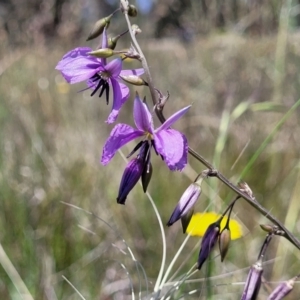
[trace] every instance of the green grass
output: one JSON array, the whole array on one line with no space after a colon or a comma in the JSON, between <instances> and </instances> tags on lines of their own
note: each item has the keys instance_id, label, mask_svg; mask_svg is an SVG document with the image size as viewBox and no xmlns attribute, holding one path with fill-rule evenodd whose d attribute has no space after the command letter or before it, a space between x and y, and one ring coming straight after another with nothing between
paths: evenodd
<instances>
[{"instance_id":1,"label":"green grass","mask_svg":"<svg viewBox=\"0 0 300 300\"><path fill-rule=\"evenodd\" d=\"M15 56L2 49L2 54L12 61L1 76L0 129L0 242L7 256L0 255L0 293L4 299L20 299L18 292L23 286L19 279L4 266L14 267L34 299L65 299L81 299L62 276L66 277L86 299L112 298L111 291L122 286L130 274L135 290L153 290L161 266L162 246L159 227L151 205L138 184L130 195L125 206L117 205L116 197L121 176L126 164L120 155L116 156L108 166L103 167L99 162L103 144L111 129L104 121L110 109L103 99L89 97L88 93L77 93L84 85L68 86L54 67L69 46L57 41L60 46L43 49L31 49ZM295 39L289 39L285 58L284 89L280 102L273 103L275 86L274 71L276 38L248 39L231 35L216 35L183 48L179 43L171 44L169 49L159 52L144 44L157 87L172 94L165 111L166 116L192 102L194 107L176 127L186 133L191 146L209 160L214 161L223 174L235 182L241 175L253 190L258 200L283 222L297 235L299 210L299 162L300 144L299 107L276 130L276 125L299 98L300 92L297 69L300 64ZM232 284L246 280L247 268L254 263L265 234L259 229L259 224L268 222L242 201L233 210L244 226L245 237L233 242L225 263L221 264L215 250L213 257L213 276L223 276L217 279L210 278L211 290L216 299L229 299L242 292L243 286ZM149 190L165 224L181 195L190 182L190 178L204 169L197 161L189 159L190 169L181 173L170 173L159 157L154 157L154 171ZM270 249L267 259L277 259L266 266L265 278L276 281L297 275L299 255L285 240L277 238ZM210 202L219 211L234 195L213 177L204 183L202 195L196 209L203 212ZM196 262L199 249L199 237L189 239L174 265L170 275L185 261L179 275L188 271ZM167 250L166 265L170 263L185 238L181 232L180 223L166 229ZM179 293L195 290L208 283L205 270L193 275L192 279L205 281L195 283L187 281ZM118 120L132 122L132 101L128 101ZM123 238L146 272L147 280L130 255ZM125 155L129 153L133 144L121 150ZM264 146L254 161L250 159ZM278 244L286 250L284 254L278 250ZM145 89L139 88L140 95L147 94ZM121 294L131 295L127 287ZM276 134L266 141L275 128ZM300 291L296 284L294 295ZM199 292L192 297L199 299ZM247 165L247 173L242 173Z\"/></svg>"}]
</instances>

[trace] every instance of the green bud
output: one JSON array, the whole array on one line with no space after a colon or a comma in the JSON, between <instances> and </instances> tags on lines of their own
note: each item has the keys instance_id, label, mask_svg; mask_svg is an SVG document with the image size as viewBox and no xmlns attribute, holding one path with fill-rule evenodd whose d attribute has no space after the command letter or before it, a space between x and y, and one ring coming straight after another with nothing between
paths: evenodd
<instances>
[{"instance_id":1,"label":"green bud","mask_svg":"<svg viewBox=\"0 0 300 300\"><path fill-rule=\"evenodd\" d=\"M274 230L274 225L266 224L260 224L261 229L269 233L272 233Z\"/></svg>"},{"instance_id":2,"label":"green bud","mask_svg":"<svg viewBox=\"0 0 300 300\"><path fill-rule=\"evenodd\" d=\"M120 75L121 78L126 82L130 84L137 85L135 86L140 86L144 85L148 86L147 82L145 81L140 77L135 75L131 75L125 76Z\"/></svg>"},{"instance_id":3,"label":"green bud","mask_svg":"<svg viewBox=\"0 0 300 300\"><path fill-rule=\"evenodd\" d=\"M89 55L92 55L99 58L107 58L113 56L115 54L113 50L108 48L101 48L103 49L99 49L94 51L88 52Z\"/></svg>"},{"instance_id":4,"label":"green bud","mask_svg":"<svg viewBox=\"0 0 300 300\"><path fill-rule=\"evenodd\" d=\"M222 263L226 255L229 248L229 246L231 239L231 233L229 229L230 228L224 228L220 234L219 239L219 246L221 258L221 261Z\"/></svg>"},{"instance_id":5,"label":"green bud","mask_svg":"<svg viewBox=\"0 0 300 300\"><path fill-rule=\"evenodd\" d=\"M103 33L104 28L109 26L111 18L112 18L113 14L110 15L97 21L94 26L87 39L87 41L91 40L99 36Z\"/></svg>"},{"instance_id":6,"label":"green bud","mask_svg":"<svg viewBox=\"0 0 300 300\"><path fill-rule=\"evenodd\" d=\"M137 10L135 6L130 4L128 7L128 15L131 17L136 17L137 15Z\"/></svg>"},{"instance_id":7,"label":"green bud","mask_svg":"<svg viewBox=\"0 0 300 300\"><path fill-rule=\"evenodd\" d=\"M108 38L108 48L112 49L116 49L115 48L117 44L117 42L119 38L119 36L115 36L117 37L112 37Z\"/></svg>"}]
</instances>

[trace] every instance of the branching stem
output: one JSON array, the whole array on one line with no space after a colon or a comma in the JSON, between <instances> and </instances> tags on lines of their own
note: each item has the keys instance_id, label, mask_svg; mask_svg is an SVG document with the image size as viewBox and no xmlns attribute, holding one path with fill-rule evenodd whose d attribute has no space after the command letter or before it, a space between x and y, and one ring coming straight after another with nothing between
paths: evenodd
<instances>
[{"instance_id":1,"label":"branching stem","mask_svg":"<svg viewBox=\"0 0 300 300\"><path fill-rule=\"evenodd\" d=\"M300 250L300 242L287 228L264 207L256 201L240 190L237 186L232 183L223 175L208 161L198 153L189 146L189 153L206 167L210 170L208 177L216 177L229 188L240 196L244 199L254 208L274 224L278 226L284 233L284 237L288 240L296 247ZM141 62L145 72L146 80L147 80L153 104L155 108L155 113L162 124L166 120L163 114L163 106L160 106L158 97L153 81L149 68L147 61L138 43L135 35L132 30L130 20L128 14L127 15L128 1L126 0L121 0L121 4L125 17L133 44L137 52L139 53Z\"/></svg>"}]
</instances>

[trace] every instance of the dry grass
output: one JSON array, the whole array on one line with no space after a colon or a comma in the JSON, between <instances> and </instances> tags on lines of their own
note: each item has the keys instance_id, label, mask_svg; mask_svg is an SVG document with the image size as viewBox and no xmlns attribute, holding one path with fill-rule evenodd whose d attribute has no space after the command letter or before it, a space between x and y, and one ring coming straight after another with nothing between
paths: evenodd
<instances>
[{"instance_id":1,"label":"dry grass","mask_svg":"<svg viewBox=\"0 0 300 300\"><path fill-rule=\"evenodd\" d=\"M146 271L151 292L160 266L161 254L161 242L157 222L149 202L138 185L129 196L125 207L116 204L116 194L125 163L118 154L106 168L99 164L102 146L112 127L103 123L110 109L103 100L96 97L90 98L87 92L77 93L84 85L68 86L54 67L69 47L58 42L47 48L18 51L3 49L0 103L0 179L0 213L1 245L32 295L34 299L78 299L78 295L62 277L66 276L86 299L105 298L110 299L115 287L121 291L115 299L122 299L121 294L128 294L128 278L121 262L127 267L136 289L142 276L137 270L122 241L124 239ZM279 89L275 66L276 37L249 39L229 34L211 36L185 46L176 41L165 41L163 51L144 41L144 45L157 86L163 91L171 91L171 97L165 111L166 116L187 104L193 103L193 110L175 127L185 132L192 147L217 166L223 173L235 182L252 156L286 111L298 100L300 92L297 70L300 63L298 47L294 35L290 37L285 58L284 72ZM300 113L299 108L280 129L243 178L252 188L258 200L297 234L300 229L299 216L299 178ZM219 263L219 257L214 258L214 275L225 275L222 279L212 280L213 288L214 299L226 299L242 292L242 285L234 284L245 280L248 266L255 261L264 234L258 225L267 221L245 203L239 203L234 212L244 225L245 237L233 243L225 264ZM191 159L189 168L183 173L170 173L158 157L154 157L154 172L149 191L159 208L164 224L193 176L202 170L203 166ZM299 254L285 241L278 238L271 247L267 259L277 259L267 266L265 276L273 281L285 279L298 273ZM206 209L209 202L219 211L234 195L213 179L209 179L197 207L199 211ZM180 226L177 224L166 230L169 262L184 239ZM0 293L4 299L19 299L14 281L4 269L0 269ZM196 262L198 238L191 238L180 257L177 266L191 253L182 271L186 271ZM132 101L128 101L118 121L131 122ZM95 216L62 203L62 201L87 210L108 222L112 229ZM201 287L199 283L186 283L185 291ZM200 272L192 278L205 278L205 272ZM142 290L146 288L146 280L141 279ZM133 144L123 149L126 155ZM219 126L222 119L226 127ZM279 102L276 92L282 95ZM140 89L141 95L147 91ZM226 124L224 114L228 116Z\"/></svg>"}]
</instances>

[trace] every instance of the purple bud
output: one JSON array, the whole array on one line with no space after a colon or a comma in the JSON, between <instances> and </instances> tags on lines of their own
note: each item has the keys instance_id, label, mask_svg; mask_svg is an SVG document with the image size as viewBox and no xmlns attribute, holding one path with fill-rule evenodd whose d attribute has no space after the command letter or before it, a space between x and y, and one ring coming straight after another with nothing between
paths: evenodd
<instances>
[{"instance_id":1,"label":"purple bud","mask_svg":"<svg viewBox=\"0 0 300 300\"><path fill-rule=\"evenodd\" d=\"M204 262L205 262L213 248L216 243L217 242L220 230L220 225L221 219L216 222L211 224L207 229L202 239L201 246L198 259L198 264L197 268L200 270Z\"/></svg>"},{"instance_id":2,"label":"purple bud","mask_svg":"<svg viewBox=\"0 0 300 300\"><path fill-rule=\"evenodd\" d=\"M143 161L138 158L135 158L130 161L127 165L123 174L120 185L118 194L117 201L120 204L125 204L125 201L129 193L136 184L141 176L144 168L144 164Z\"/></svg>"},{"instance_id":3,"label":"purple bud","mask_svg":"<svg viewBox=\"0 0 300 300\"><path fill-rule=\"evenodd\" d=\"M267 299L268 300L280 300L282 299L292 291L295 281L298 277L294 277L294 278L282 283L276 287L276 288L270 295Z\"/></svg>"},{"instance_id":4,"label":"purple bud","mask_svg":"<svg viewBox=\"0 0 300 300\"><path fill-rule=\"evenodd\" d=\"M257 297L260 288L261 282L261 278L263 271L261 258L256 263L252 265L248 274L241 300L255 300Z\"/></svg>"},{"instance_id":5,"label":"purple bud","mask_svg":"<svg viewBox=\"0 0 300 300\"><path fill-rule=\"evenodd\" d=\"M189 212L194 206L197 200L201 193L201 189L200 185L196 183L192 183L186 190L180 199L171 216L166 226L170 226Z\"/></svg>"}]
</instances>

